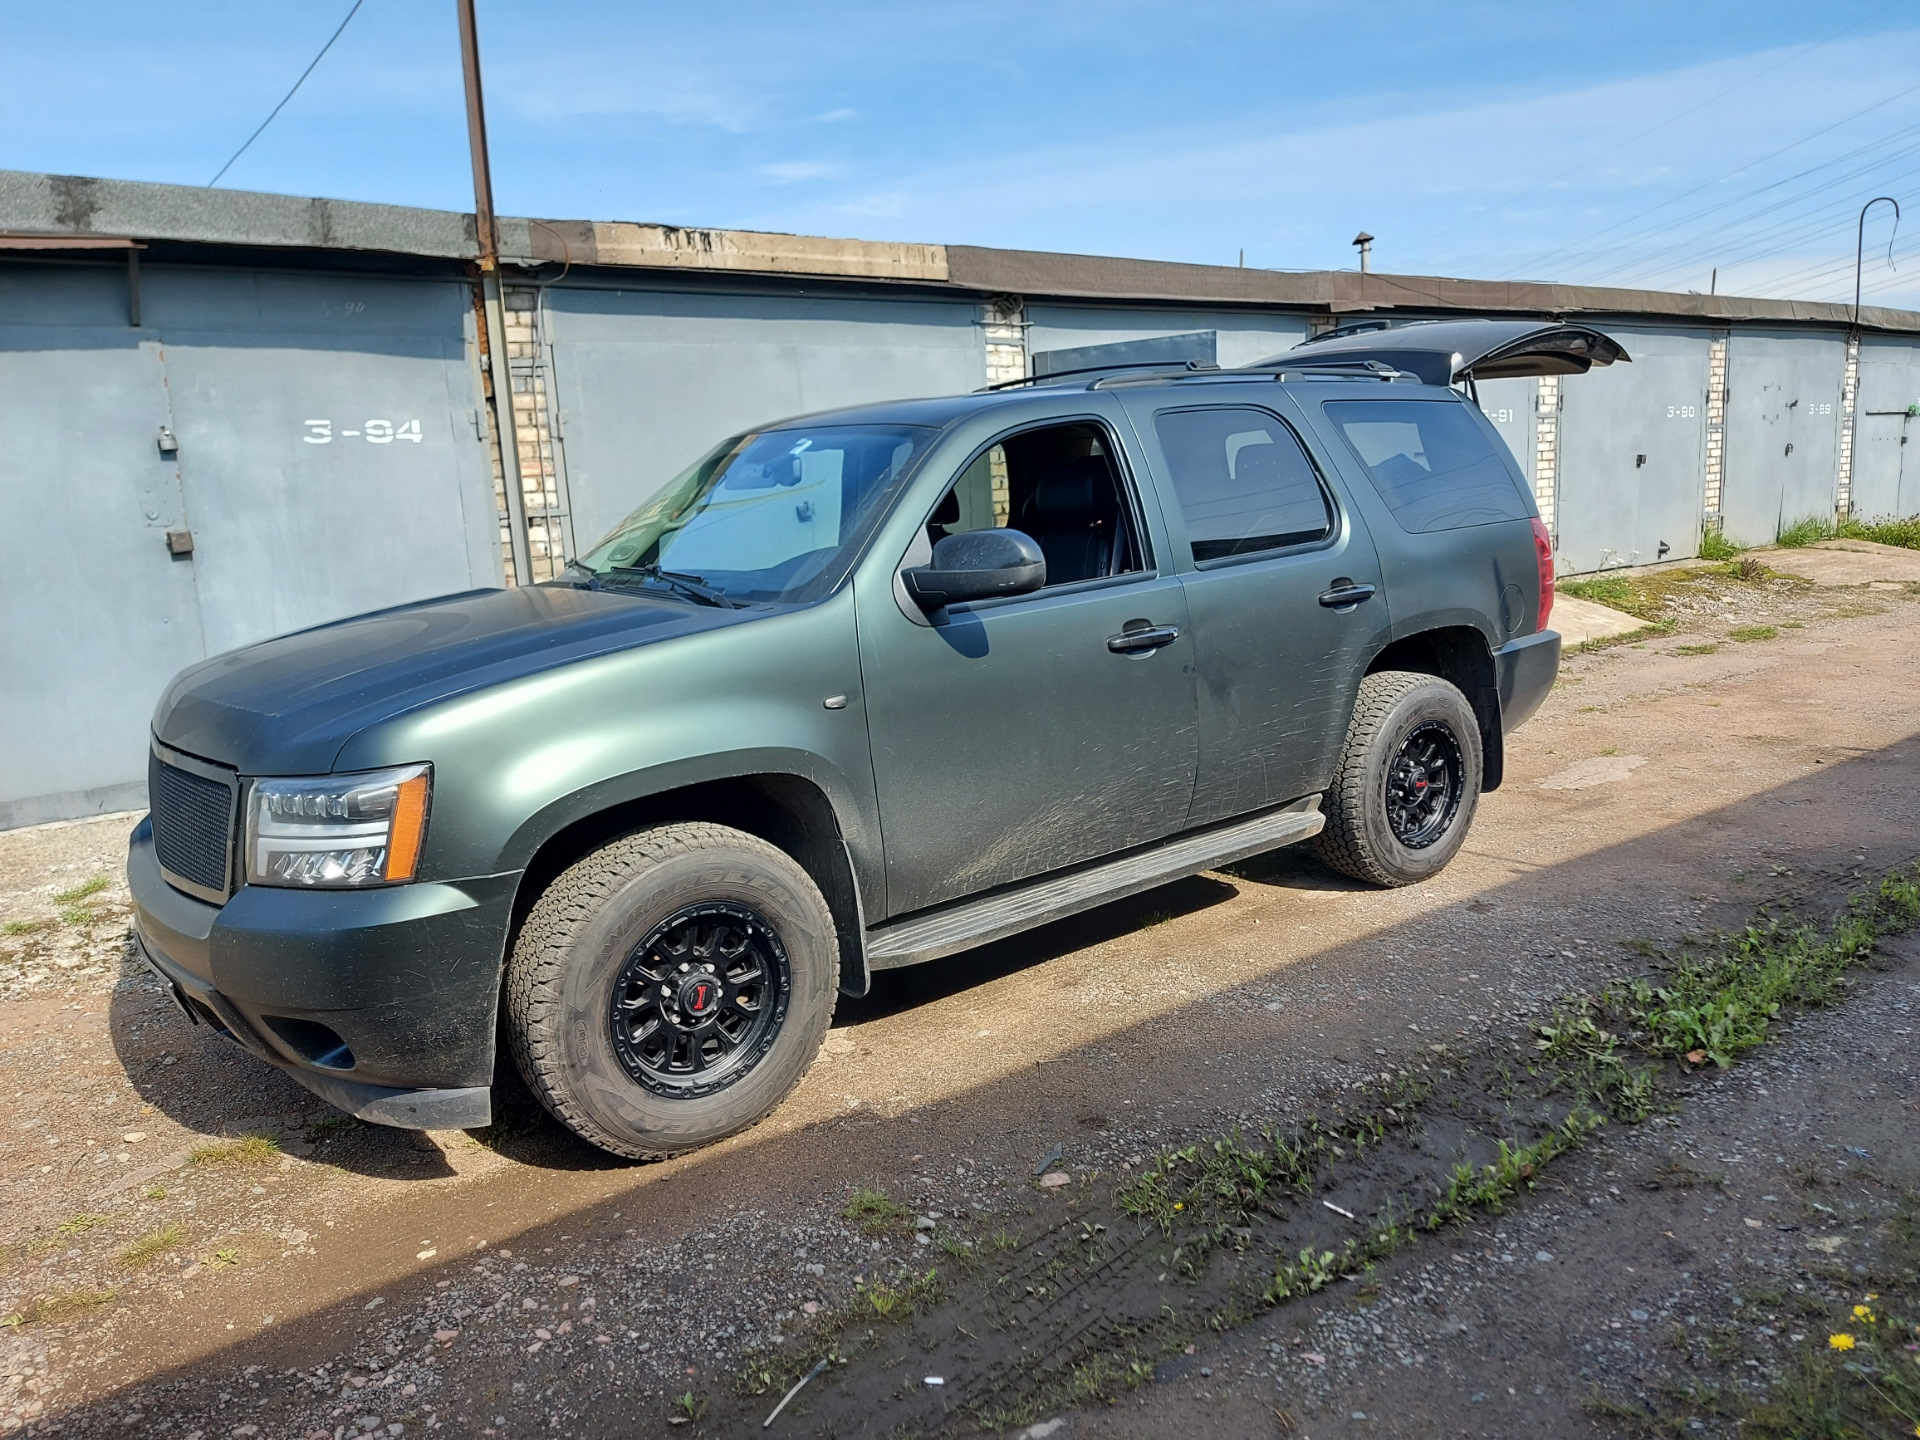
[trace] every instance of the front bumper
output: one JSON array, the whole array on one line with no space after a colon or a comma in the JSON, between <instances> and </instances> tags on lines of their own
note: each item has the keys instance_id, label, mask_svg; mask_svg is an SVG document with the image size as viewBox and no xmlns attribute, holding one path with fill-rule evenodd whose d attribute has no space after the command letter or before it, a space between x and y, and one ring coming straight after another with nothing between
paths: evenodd
<instances>
[{"instance_id":1,"label":"front bumper","mask_svg":"<svg viewBox=\"0 0 1920 1440\"><path fill-rule=\"evenodd\" d=\"M1531 717L1543 702L1557 678L1562 644L1560 635L1549 629L1508 643L1495 651L1496 681L1501 710L1501 734L1510 733Z\"/></svg>"},{"instance_id":2,"label":"front bumper","mask_svg":"<svg viewBox=\"0 0 1920 1440\"><path fill-rule=\"evenodd\" d=\"M489 1123L500 976L517 874L362 890L303 890L244 886L221 907L194 899L169 886L158 869L150 821L143 820L131 837L128 866L137 941L150 964L193 1019L212 1024L251 1053L283 1070L322 1098L365 1120L411 1128L469 1128Z\"/></svg>"}]
</instances>

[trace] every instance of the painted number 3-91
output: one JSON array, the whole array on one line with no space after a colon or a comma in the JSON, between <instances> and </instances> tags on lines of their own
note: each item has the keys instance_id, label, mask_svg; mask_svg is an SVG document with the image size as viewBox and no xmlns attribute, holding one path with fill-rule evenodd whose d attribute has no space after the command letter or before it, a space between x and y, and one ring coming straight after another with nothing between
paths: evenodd
<instances>
[{"instance_id":1,"label":"painted number 3-91","mask_svg":"<svg viewBox=\"0 0 1920 1440\"><path fill-rule=\"evenodd\" d=\"M420 443L423 439L420 421L414 418L398 422L382 419L365 420L358 428L342 428L337 433L340 438L360 438L375 444L388 444L397 440ZM305 432L302 438L309 444L329 444L335 437L334 421L326 419L309 419L304 422Z\"/></svg>"}]
</instances>

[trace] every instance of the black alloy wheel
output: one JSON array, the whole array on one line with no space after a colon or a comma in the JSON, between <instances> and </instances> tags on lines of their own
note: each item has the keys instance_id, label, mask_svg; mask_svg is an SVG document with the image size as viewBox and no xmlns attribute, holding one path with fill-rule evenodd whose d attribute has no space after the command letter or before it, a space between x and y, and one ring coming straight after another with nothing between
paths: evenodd
<instances>
[{"instance_id":1,"label":"black alloy wheel","mask_svg":"<svg viewBox=\"0 0 1920 1440\"><path fill-rule=\"evenodd\" d=\"M1458 740L1444 720L1428 720L1414 727L1405 737L1386 768L1385 801L1388 824L1396 839L1409 850L1425 849L1444 836L1458 812L1464 787L1464 762Z\"/></svg>"},{"instance_id":2,"label":"black alloy wheel","mask_svg":"<svg viewBox=\"0 0 1920 1440\"><path fill-rule=\"evenodd\" d=\"M749 907L735 903L711 902L686 906L660 923L631 951L612 988L609 1015L614 1050L630 1078L662 1096L689 1098L711 1094L741 1080L765 1057L784 1020L792 985L788 956L771 924Z\"/></svg>"}]
</instances>

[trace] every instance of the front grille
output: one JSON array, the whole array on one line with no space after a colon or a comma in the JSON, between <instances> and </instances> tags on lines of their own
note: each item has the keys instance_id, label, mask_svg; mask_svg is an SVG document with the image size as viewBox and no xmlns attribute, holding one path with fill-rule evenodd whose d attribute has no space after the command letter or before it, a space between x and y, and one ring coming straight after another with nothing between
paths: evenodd
<instances>
[{"instance_id":1,"label":"front grille","mask_svg":"<svg viewBox=\"0 0 1920 1440\"><path fill-rule=\"evenodd\" d=\"M202 775L167 762L154 753L150 761L150 805L157 858L164 874L175 883L183 881L203 898L225 900L229 894L237 783Z\"/></svg>"}]
</instances>

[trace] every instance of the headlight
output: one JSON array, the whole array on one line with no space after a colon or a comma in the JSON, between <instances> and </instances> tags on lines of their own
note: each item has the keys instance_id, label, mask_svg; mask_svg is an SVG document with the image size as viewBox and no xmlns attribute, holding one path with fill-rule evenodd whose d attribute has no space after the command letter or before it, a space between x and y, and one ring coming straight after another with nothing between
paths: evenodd
<instances>
[{"instance_id":1,"label":"headlight","mask_svg":"<svg viewBox=\"0 0 1920 1440\"><path fill-rule=\"evenodd\" d=\"M249 883L274 886L337 888L401 883L414 878L424 838L431 784L431 766L425 764L315 779L264 779L253 782L248 806L247 873Z\"/></svg>"}]
</instances>

